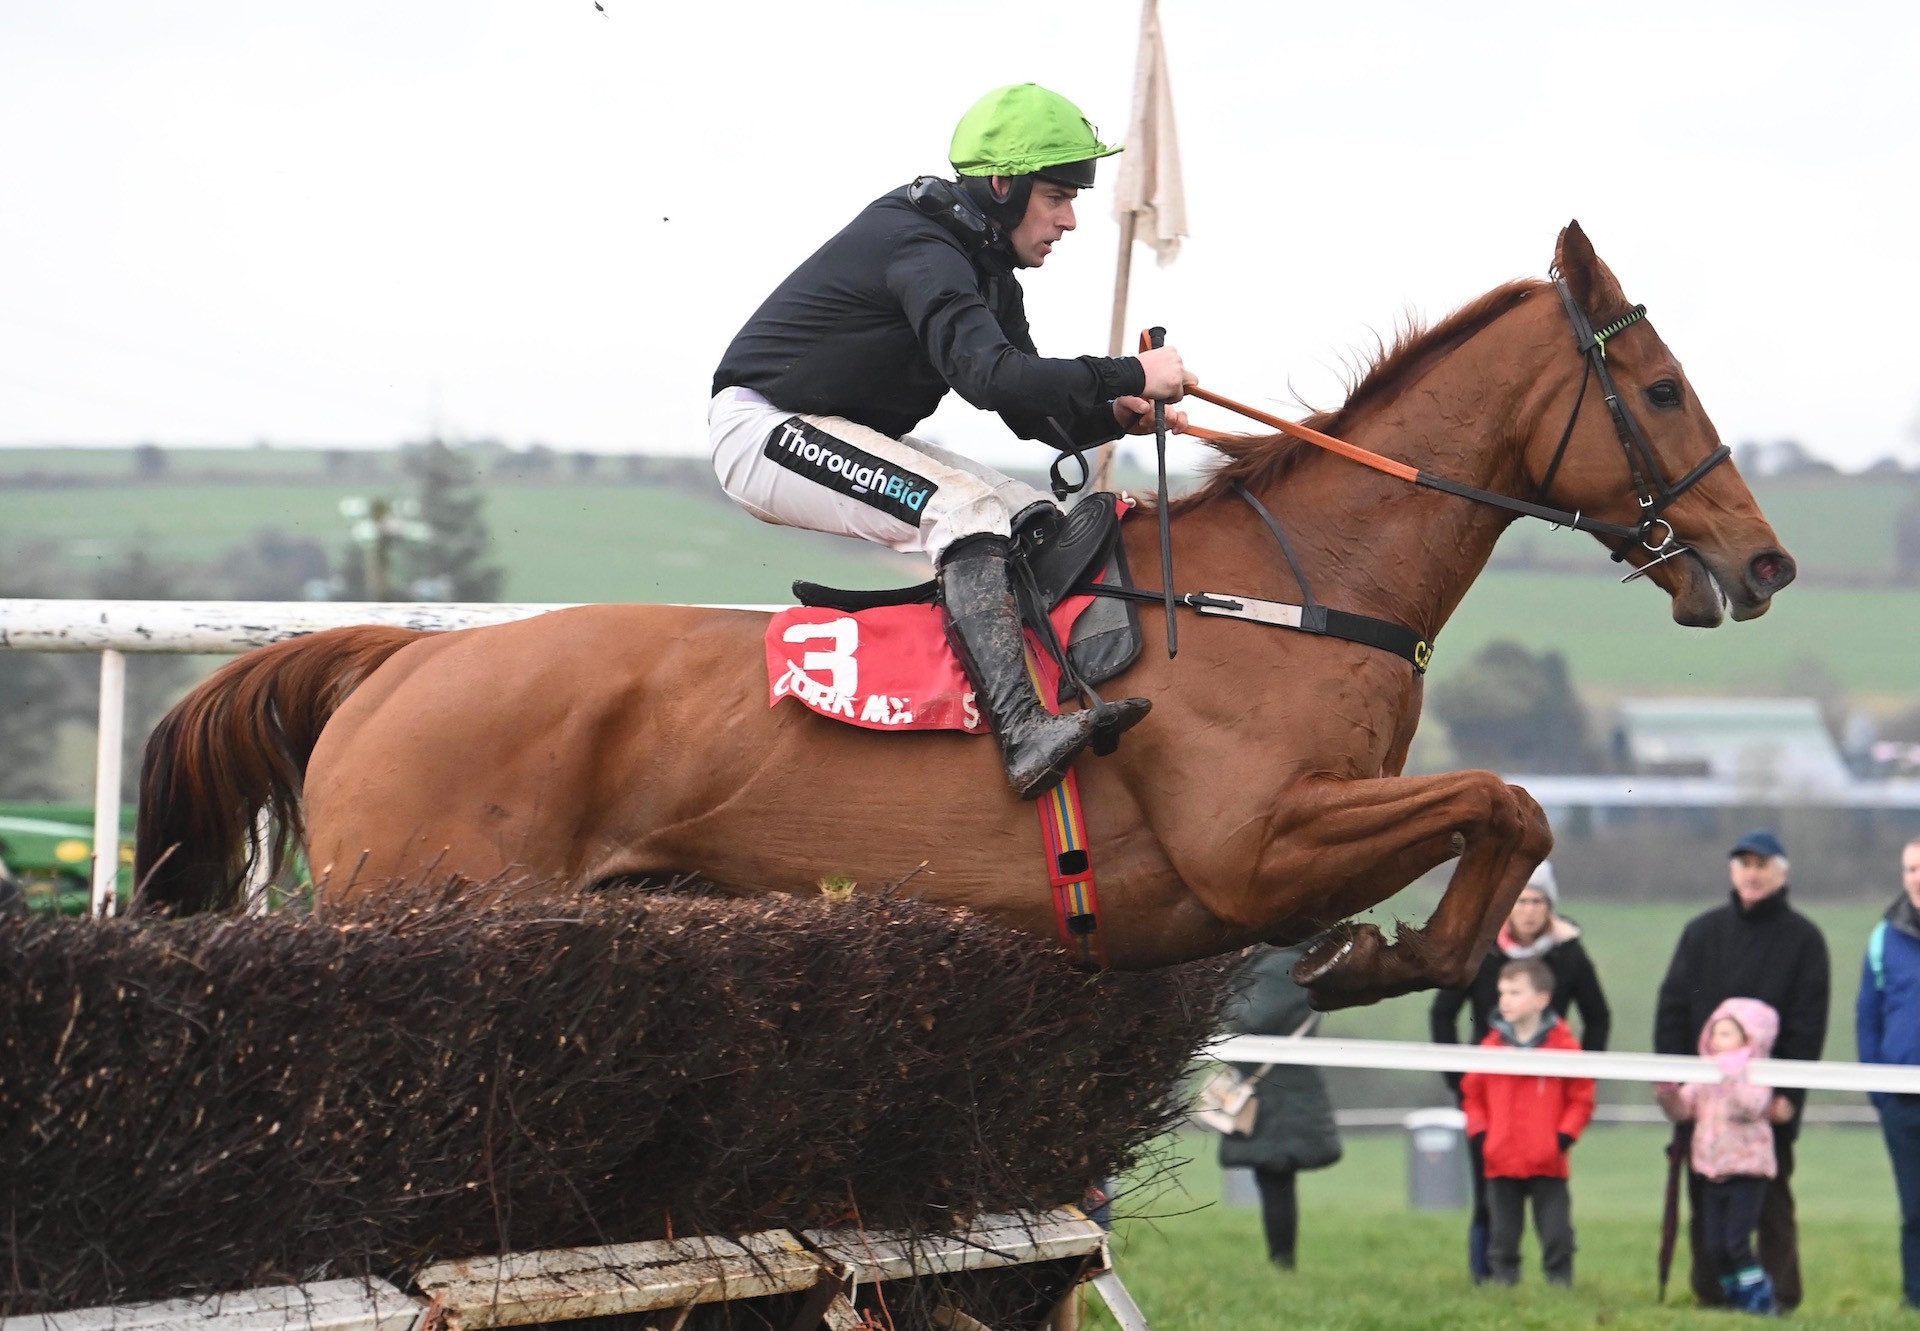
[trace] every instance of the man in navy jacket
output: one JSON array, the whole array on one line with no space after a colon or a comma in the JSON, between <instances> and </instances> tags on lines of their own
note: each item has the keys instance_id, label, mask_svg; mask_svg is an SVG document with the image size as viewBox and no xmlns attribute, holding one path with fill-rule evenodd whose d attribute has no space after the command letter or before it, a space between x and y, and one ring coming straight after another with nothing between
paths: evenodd
<instances>
[{"instance_id":1,"label":"man in navy jacket","mask_svg":"<svg viewBox=\"0 0 1920 1331\"><path fill-rule=\"evenodd\" d=\"M1742 838L1729 852L1730 897L1726 904L1695 917L1683 931L1658 994L1654 1034L1655 1053L1696 1055L1699 1032L1718 1005L1728 997L1758 998L1781 1015L1774 1058L1819 1060L1828 1024L1830 973L1828 950L1819 928L1789 904L1789 865L1782 842L1771 831L1755 831ZM1760 1220L1758 1253L1784 1310L1797 1308L1803 1295L1791 1179L1803 1090L1783 1090L1778 1095L1792 1107L1791 1119L1774 1122L1777 1174L1769 1183ZM1689 1169L1691 1281L1697 1300L1704 1306L1721 1306L1725 1301L1701 1231L1702 1180ZM1682 1123L1675 1132L1686 1135L1691 1129Z\"/></svg>"},{"instance_id":2,"label":"man in navy jacket","mask_svg":"<svg viewBox=\"0 0 1920 1331\"><path fill-rule=\"evenodd\" d=\"M1860 1062L1920 1066L1920 837L1902 848L1902 891L1870 936L1857 1000L1856 1025ZM1904 1302L1920 1310L1920 1096L1877 1092L1871 1096L1879 1114L1894 1173L1902 1216L1901 1244Z\"/></svg>"}]
</instances>

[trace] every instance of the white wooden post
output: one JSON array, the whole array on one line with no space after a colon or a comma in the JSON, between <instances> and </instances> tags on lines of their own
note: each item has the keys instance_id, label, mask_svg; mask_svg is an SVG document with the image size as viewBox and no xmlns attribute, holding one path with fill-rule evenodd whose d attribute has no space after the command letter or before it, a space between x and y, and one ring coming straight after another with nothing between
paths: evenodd
<instances>
[{"instance_id":1,"label":"white wooden post","mask_svg":"<svg viewBox=\"0 0 1920 1331\"><path fill-rule=\"evenodd\" d=\"M119 650L107 649L102 652L98 721L91 910L96 918L116 914L120 850L122 752L125 723L126 658Z\"/></svg>"},{"instance_id":2,"label":"white wooden post","mask_svg":"<svg viewBox=\"0 0 1920 1331\"><path fill-rule=\"evenodd\" d=\"M269 913L271 901L270 859L274 826L270 810L263 806L257 813L252 833L251 847L252 865L243 888L242 897L247 914L255 916L263 916Z\"/></svg>"}]
</instances>

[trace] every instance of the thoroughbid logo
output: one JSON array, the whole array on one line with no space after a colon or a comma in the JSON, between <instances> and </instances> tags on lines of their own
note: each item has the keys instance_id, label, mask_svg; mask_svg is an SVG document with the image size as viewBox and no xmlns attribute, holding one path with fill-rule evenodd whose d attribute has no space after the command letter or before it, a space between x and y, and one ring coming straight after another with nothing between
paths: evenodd
<instances>
[{"instance_id":1,"label":"thoroughbid logo","mask_svg":"<svg viewBox=\"0 0 1920 1331\"><path fill-rule=\"evenodd\" d=\"M898 468L849 443L838 439L795 415L777 427L769 437L763 451L770 460L831 489L877 509L911 527L918 527L926 504L938 488L933 482L908 470Z\"/></svg>"}]
</instances>

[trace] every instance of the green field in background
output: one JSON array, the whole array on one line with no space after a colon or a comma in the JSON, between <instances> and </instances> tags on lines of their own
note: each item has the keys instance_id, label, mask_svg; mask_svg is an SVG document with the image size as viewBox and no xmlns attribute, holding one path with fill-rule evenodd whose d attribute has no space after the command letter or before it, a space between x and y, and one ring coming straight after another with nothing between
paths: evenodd
<instances>
[{"instance_id":1,"label":"green field in background","mask_svg":"<svg viewBox=\"0 0 1920 1331\"><path fill-rule=\"evenodd\" d=\"M1856 477L1761 478L1752 488L1770 524L1802 566L1817 582L1819 573L1886 574L1895 568L1894 524L1900 509L1920 495L1920 480L1885 480ZM1517 522L1502 539L1502 549L1517 556L1530 550L1536 557L1557 560L1581 559L1590 550L1604 563L1607 557L1589 536L1554 530L1537 522Z\"/></svg>"},{"instance_id":2,"label":"green field in background","mask_svg":"<svg viewBox=\"0 0 1920 1331\"><path fill-rule=\"evenodd\" d=\"M1920 493L1920 481L1847 476L1757 479L1752 488L1772 524L1805 568L1867 574L1886 573L1894 567L1893 527L1898 511ZM193 488L212 473L276 479L346 494L400 485L395 450L339 450L355 468L374 468L383 479L342 480L327 475L327 450L295 447L166 448L167 476L160 489ZM153 488L135 483L132 451L126 448L17 448L0 450L0 489L30 477L82 478L91 490ZM1514 555L1532 554L1557 561L1579 559L1598 548L1589 538L1522 521L1511 529L1502 547ZM623 488L624 454L599 455L595 485ZM1121 468L1120 482L1137 489L1151 489L1149 474L1130 464ZM490 494L524 486L567 485L567 481L500 481L491 482ZM558 452L554 464L558 475L568 474L572 459ZM164 499L157 501L176 512L190 511L183 504ZM1192 479L1175 476L1176 490Z\"/></svg>"},{"instance_id":3,"label":"green field in background","mask_svg":"<svg viewBox=\"0 0 1920 1331\"><path fill-rule=\"evenodd\" d=\"M1672 622L1668 598L1644 580L1618 586L1604 555L1596 550L1592 574L1537 574L1496 570L1481 577L1438 639L1429 685L1445 682L1491 640L1505 639L1565 655L1575 686L1613 694L1781 692L1791 667L1816 661L1848 690L1910 698L1920 691L1920 650L1916 650L1916 625L1920 625L1920 590L1830 588L1809 577L1783 592L1763 618L1708 630L1684 628Z\"/></svg>"},{"instance_id":4,"label":"green field in background","mask_svg":"<svg viewBox=\"0 0 1920 1331\"><path fill-rule=\"evenodd\" d=\"M664 488L555 482L496 486L488 489L486 515L494 540L495 561L508 572L504 598L519 601L787 601L794 577L867 586L916 581L924 575L912 561L860 543L760 524L717 494L709 499ZM169 483L145 487L0 488L0 562L15 562L26 547L45 541L59 541L66 562L78 568L112 561L130 539L163 559L208 563L262 527L345 549L347 528L337 509L341 499L370 492L365 485L317 481L307 484Z\"/></svg>"},{"instance_id":5,"label":"green field in background","mask_svg":"<svg viewBox=\"0 0 1920 1331\"><path fill-rule=\"evenodd\" d=\"M1301 1175L1299 1270L1286 1274L1267 1264L1257 1210L1222 1206L1212 1138L1180 1137L1169 1144L1173 1170L1120 1195L1114 1253L1116 1268L1157 1331L1219 1331L1271 1327L1300 1331L1440 1331L1469 1326L1565 1331L1577 1327L1641 1329L1737 1326L1732 1314L1690 1308L1683 1238L1667 1305L1656 1303L1655 1269L1666 1133L1657 1127L1593 1128L1575 1149L1572 1184L1579 1251L1573 1290L1548 1289L1540 1281L1537 1244L1530 1233L1523 1243L1523 1283L1516 1289L1474 1288L1467 1279L1464 1212L1412 1212L1406 1205L1405 1139L1401 1132L1345 1134L1345 1159L1329 1169ZM1815 1329L1910 1327L1914 1314L1899 1309L1898 1216L1884 1147L1874 1130L1814 1126L1802 1137L1795 1181L1807 1299L1791 1324ZM1100 1308L1087 1324L1103 1330L1114 1325Z\"/></svg>"},{"instance_id":6,"label":"green field in background","mask_svg":"<svg viewBox=\"0 0 1920 1331\"><path fill-rule=\"evenodd\" d=\"M1497 570L1482 577L1440 638L1430 683L1444 684L1488 642L1504 638L1567 655L1577 685L1604 694L1777 690L1792 670L1816 660L1847 689L1887 698L1910 698L1920 683L1911 643L1920 615L1920 591L1822 585L1821 568L1879 572L1892 565L1892 517L1916 487L1837 478L1763 482L1762 501L1808 572L1761 620L1708 632L1673 625L1665 598L1644 581L1620 587L1604 552L1583 536L1518 525L1506 539L1569 567L1556 573ZM759 525L717 496L606 481L498 482L487 486L487 512L509 599L535 601L782 600L793 577L874 586L920 577L919 563L845 541ZM130 476L125 450L11 450L0 452L0 561L15 562L28 545L55 541L65 561L79 568L111 559L124 542L137 539L163 558L208 562L261 527L342 547L346 531L337 503L349 495L399 492L399 484L327 479L316 451L247 449L180 451L171 463L181 478L155 484L22 487L5 481L34 471ZM185 478L185 472L221 464L288 476L286 483L235 484Z\"/></svg>"}]
</instances>

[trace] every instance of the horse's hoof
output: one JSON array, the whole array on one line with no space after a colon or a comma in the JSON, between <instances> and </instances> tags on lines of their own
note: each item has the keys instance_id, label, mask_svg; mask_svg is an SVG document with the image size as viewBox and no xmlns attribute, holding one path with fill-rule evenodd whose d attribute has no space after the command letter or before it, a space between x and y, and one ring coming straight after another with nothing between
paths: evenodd
<instances>
[{"instance_id":1,"label":"horse's hoof","mask_svg":"<svg viewBox=\"0 0 1920 1331\"><path fill-rule=\"evenodd\" d=\"M1295 983L1304 986L1312 984L1326 974L1349 954L1355 943L1351 928L1343 924L1332 929L1324 930L1313 938L1291 969L1290 974Z\"/></svg>"},{"instance_id":2,"label":"horse's hoof","mask_svg":"<svg viewBox=\"0 0 1920 1331\"><path fill-rule=\"evenodd\" d=\"M1291 972L1293 980L1307 989L1313 1008L1324 1011L1370 1002L1378 996L1373 989L1373 970L1387 943L1377 926L1364 923L1355 925L1343 925L1320 935L1299 958Z\"/></svg>"}]
</instances>

